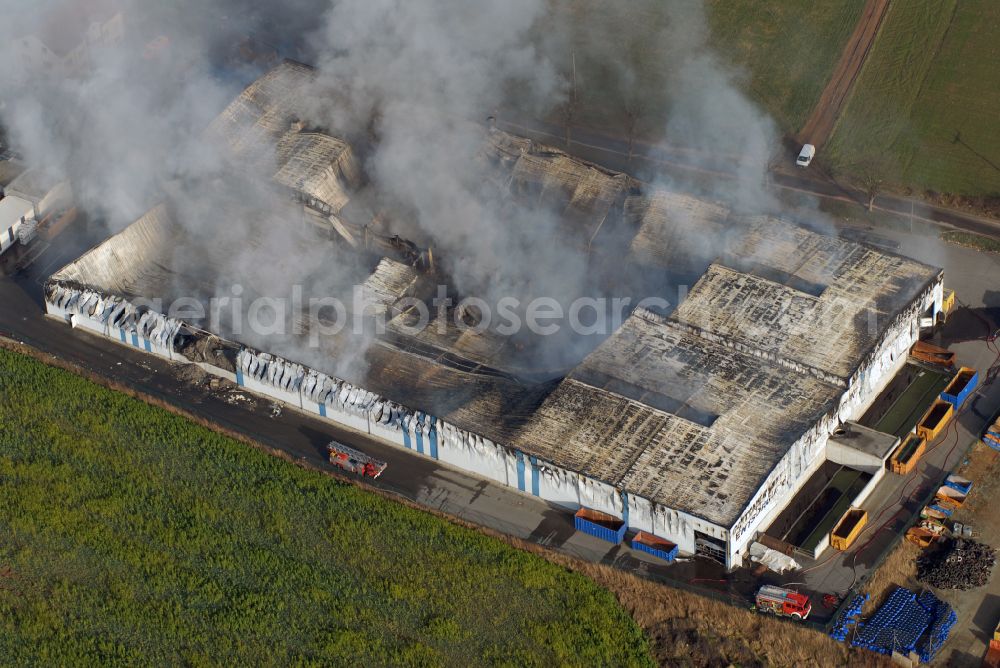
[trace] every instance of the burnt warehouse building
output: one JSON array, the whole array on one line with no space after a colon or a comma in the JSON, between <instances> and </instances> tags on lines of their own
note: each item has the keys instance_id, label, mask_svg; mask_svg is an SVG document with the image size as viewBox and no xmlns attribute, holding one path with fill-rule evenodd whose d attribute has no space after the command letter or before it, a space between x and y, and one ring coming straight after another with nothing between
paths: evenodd
<instances>
[{"instance_id":1,"label":"burnt warehouse building","mask_svg":"<svg viewBox=\"0 0 1000 668\"><path fill-rule=\"evenodd\" d=\"M458 327L452 315L417 332L409 326L412 313L393 307L403 297L426 301L441 278L426 247L393 233L375 209L350 143L301 122L314 73L307 67L286 61L250 86L208 129L240 163L267 165L268 186L293 204L303 228L324 235L339 286L360 285L364 312L384 315L386 330L374 336L344 331L322 337L317 348L295 346L295 338L315 333L317 325L305 311L295 315L297 333L285 338L255 338L170 317L147 304L193 294L207 300L246 269L223 240L195 232L184 223L190 207L162 204L52 276L46 287L47 313L72 325L183 364L196 364L251 391L568 509L590 508L621 519L627 527L674 541L682 554L711 553L733 568L743 563L750 546L827 460L846 456L834 432L863 413L903 364L925 321L934 322L943 305L942 271L909 259L770 217L736 217L725 205L648 186L527 139L484 129L481 154L497 193L515 203L544 201L582 247L594 247L613 228L617 262L648 276L680 266L697 276L685 299L671 311L636 308L613 333L583 350L557 374L542 378L532 371L540 349L560 342ZM290 226L261 214L259 230ZM281 233L293 249L295 234Z\"/></svg>"}]
</instances>

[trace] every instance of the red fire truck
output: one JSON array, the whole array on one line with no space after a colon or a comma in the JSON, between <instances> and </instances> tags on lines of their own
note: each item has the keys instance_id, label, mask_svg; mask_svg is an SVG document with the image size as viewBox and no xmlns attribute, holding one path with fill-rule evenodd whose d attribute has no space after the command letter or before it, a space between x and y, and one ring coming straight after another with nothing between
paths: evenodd
<instances>
[{"instance_id":1,"label":"red fire truck","mask_svg":"<svg viewBox=\"0 0 1000 668\"><path fill-rule=\"evenodd\" d=\"M758 591L756 597L756 607L758 611L771 613L780 616L786 616L801 620L807 619L812 607L808 597L793 590L786 589L771 585L764 585Z\"/></svg>"},{"instance_id":2,"label":"red fire truck","mask_svg":"<svg viewBox=\"0 0 1000 668\"><path fill-rule=\"evenodd\" d=\"M333 441L327 445L330 463L346 471L367 477L376 478L387 468L387 463L369 456L357 450Z\"/></svg>"}]
</instances>

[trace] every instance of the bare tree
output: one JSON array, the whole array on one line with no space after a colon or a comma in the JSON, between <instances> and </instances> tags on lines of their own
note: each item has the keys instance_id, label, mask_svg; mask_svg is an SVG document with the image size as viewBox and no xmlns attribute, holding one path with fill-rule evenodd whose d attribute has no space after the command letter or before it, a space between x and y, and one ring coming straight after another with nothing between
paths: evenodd
<instances>
[{"instance_id":1,"label":"bare tree","mask_svg":"<svg viewBox=\"0 0 1000 668\"><path fill-rule=\"evenodd\" d=\"M869 159L862 162L856 172L856 179L862 191L867 198L867 208L870 213L873 209L876 197L883 191L886 171L886 166L884 161L876 159Z\"/></svg>"}]
</instances>

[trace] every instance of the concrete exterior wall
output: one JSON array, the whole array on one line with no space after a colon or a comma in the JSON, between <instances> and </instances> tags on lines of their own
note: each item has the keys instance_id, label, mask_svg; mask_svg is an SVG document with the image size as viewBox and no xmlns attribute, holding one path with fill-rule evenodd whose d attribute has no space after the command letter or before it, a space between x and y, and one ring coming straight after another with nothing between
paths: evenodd
<instances>
[{"instance_id":1,"label":"concrete exterior wall","mask_svg":"<svg viewBox=\"0 0 1000 668\"><path fill-rule=\"evenodd\" d=\"M50 186L42 183L22 185L20 179L16 179L6 189L6 195L20 198L31 203L35 219L40 221L55 210L68 208L72 203L72 191L68 179ZM29 188L34 191L28 193Z\"/></svg>"},{"instance_id":2,"label":"concrete exterior wall","mask_svg":"<svg viewBox=\"0 0 1000 668\"><path fill-rule=\"evenodd\" d=\"M877 471L873 472L872 477L866 485L857 496L852 503L853 506L860 506L871 494L877 486L880 481L886 476L886 468L883 466Z\"/></svg>"},{"instance_id":3,"label":"concrete exterior wall","mask_svg":"<svg viewBox=\"0 0 1000 668\"><path fill-rule=\"evenodd\" d=\"M670 509L650 502L638 496L628 495L629 514L628 519L629 526L634 529L649 532L675 543L683 554L694 554L696 549L695 538L696 531L709 535L724 543L728 541L728 530L683 512Z\"/></svg>"},{"instance_id":4,"label":"concrete exterior wall","mask_svg":"<svg viewBox=\"0 0 1000 668\"><path fill-rule=\"evenodd\" d=\"M885 465L882 459L874 455L862 452L832 438L828 443L826 459L832 462L870 473L874 474L884 469Z\"/></svg>"},{"instance_id":5,"label":"concrete exterior wall","mask_svg":"<svg viewBox=\"0 0 1000 668\"><path fill-rule=\"evenodd\" d=\"M178 359L179 355L174 350L174 341L181 325L179 321L150 312L140 313L128 302L118 297L106 297L91 290L81 290L58 288L46 296L46 314L68 323L71 327L84 329L122 344L131 346L170 360Z\"/></svg>"},{"instance_id":6,"label":"concrete exterior wall","mask_svg":"<svg viewBox=\"0 0 1000 668\"><path fill-rule=\"evenodd\" d=\"M768 477L731 531L732 540L729 545L729 566L734 567L742 564L742 555L759 529L774 519L789 503L826 458L829 436L840 423L859 418L867 409L906 362L909 350L919 337L920 321L923 311L933 305L939 309L943 299L943 280L941 276L916 300L894 319L883 336L881 342L851 377L836 414L825 416L806 434L797 441Z\"/></svg>"},{"instance_id":7,"label":"concrete exterior wall","mask_svg":"<svg viewBox=\"0 0 1000 668\"><path fill-rule=\"evenodd\" d=\"M63 181L52 188L49 192L44 194L35 204L35 216L38 220L42 220L46 216L56 210L67 208L72 204L72 191L68 181Z\"/></svg>"},{"instance_id":8,"label":"concrete exterior wall","mask_svg":"<svg viewBox=\"0 0 1000 668\"><path fill-rule=\"evenodd\" d=\"M694 531L700 531L724 541L728 531L690 515L663 507L637 496L623 494L612 486L564 469L458 428L434 417L387 402L374 394L280 358L243 349L238 356L236 374L207 364L197 364L205 371L233 381L248 391L373 436L383 441L532 495L572 511L584 506L627 520L630 528L646 531L675 542L683 553L694 553ZM138 335L134 329L112 326L100 319L76 312L48 299L46 307L48 315L112 340L171 360L185 361L180 354Z\"/></svg>"},{"instance_id":9,"label":"concrete exterior wall","mask_svg":"<svg viewBox=\"0 0 1000 668\"><path fill-rule=\"evenodd\" d=\"M574 511L582 505L626 520L630 529L647 531L677 544L681 553L694 554L696 530L727 545L727 568L742 565L742 555L762 525L781 511L826 458L829 436L842 420L853 419L862 413L903 363L918 332L921 302L917 303L894 323L883 342L856 376L841 401L840 409L820 419L813 428L796 441L761 486L737 523L729 530L686 513L674 510L535 458L456 427L434 417L397 405L361 388L277 357L243 348L237 359L236 383L253 393L265 396L458 468ZM112 327L47 300L47 313L120 342L171 359L183 359L168 347L158 346L123 329ZM875 482L866 487L865 495L873 489Z\"/></svg>"},{"instance_id":10,"label":"concrete exterior wall","mask_svg":"<svg viewBox=\"0 0 1000 668\"><path fill-rule=\"evenodd\" d=\"M199 362L195 364L206 372L234 383L236 383L237 377L235 373L228 371L217 366L202 362Z\"/></svg>"},{"instance_id":11,"label":"concrete exterior wall","mask_svg":"<svg viewBox=\"0 0 1000 668\"><path fill-rule=\"evenodd\" d=\"M12 195L8 195L0 199L0 254L4 253L17 242L18 233L24 220L32 219L34 215L33 205L28 201Z\"/></svg>"}]
</instances>

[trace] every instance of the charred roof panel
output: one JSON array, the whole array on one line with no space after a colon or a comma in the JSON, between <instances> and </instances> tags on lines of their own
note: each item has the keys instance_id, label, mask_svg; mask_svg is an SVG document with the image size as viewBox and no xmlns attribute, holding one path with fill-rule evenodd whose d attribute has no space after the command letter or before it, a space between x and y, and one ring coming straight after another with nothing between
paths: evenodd
<instances>
[{"instance_id":1,"label":"charred roof panel","mask_svg":"<svg viewBox=\"0 0 1000 668\"><path fill-rule=\"evenodd\" d=\"M375 312L384 312L401 298L410 295L420 275L414 267L389 258L381 258L372 274L365 281L362 286L362 298L365 307L370 308Z\"/></svg>"},{"instance_id":2,"label":"charred roof panel","mask_svg":"<svg viewBox=\"0 0 1000 668\"><path fill-rule=\"evenodd\" d=\"M738 352L697 336L676 323L638 309L615 334L595 350L547 400L517 438L518 448L560 465L567 460L588 475L621 487L626 491L726 526L732 525L765 476L786 453L794 441L834 407L843 389L808 375L791 373L749 354ZM627 387L628 397L605 389ZM715 417L707 425L697 419L709 415Z\"/></svg>"},{"instance_id":3,"label":"charred roof panel","mask_svg":"<svg viewBox=\"0 0 1000 668\"><path fill-rule=\"evenodd\" d=\"M637 230L630 247L630 258L638 264L671 269L681 264L687 264L692 257L708 258L714 255L723 237L724 226L729 214L729 209L723 205L688 195L655 188L647 194L629 196L624 202L625 224Z\"/></svg>"},{"instance_id":4,"label":"charred roof panel","mask_svg":"<svg viewBox=\"0 0 1000 668\"><path fill-rule=\"evenodd\" d=\"M308 198L313 198L327 204L336 214L346 205L350 198L350 192L360 187L361 182L360 171L350 146L347 142L322 133L289 131L278 141L277 148L278 169L274 176L276 182L299 193Z\"/></svg>"},{"instance_id":5,"label":"charred roof panel","mask_svg":"<svg viewBox=\"0 0 1000 668\"><path fill-rule=\"evenodd\" d=\"M161 286L172 282L171 273L166 262L178 238L179 230L168 214L166 206L160 205L152 209L122 231L97 246L53 275L52 280L90 288L125 297L162 297Z\"/></svg>"},{"instance_id":6,"label":"charred roof panel","mask_svg":"<svg viewBox=\"0 0 1000 668\"><path fill-rule=\"evenodd\" d=\"M751 220L670 320L640 309L554 389L550 383L526 383L508 372L509 337L463 330L446 318L416 334L406 327L408 314L397 314L384 335L368 339L344 330L323 340L313 359L317 367L407 406L436 415L457 426L660 503L731 527L770 471L800 437L837 406L847 375L877 343L892 316L914 301L939 272L918 263L767 218ZM482 152L493 169L493 191L550 208L578 240L589 243L610 216L624 217L638 232L631 244L631 257L653 265L670 264L693 248L708 255L729 232L725 207L662 191L638 195L631 179L526 140L492 130ZM339 202L353 175L338 162L349 150L340 140L291 128L290 121L300 118L313 70L286 62L254 83L209 128L232 147L234 156L271 160L279 183ZM173 249L173 228L161 207L53 277L128 296L161 296L187 268L208 272L206 294L237 268L215 260L200 246ZM384 260L365 281L365 303L384 306L414 289L413 269ZM880 318L877 330L859 332L858 316L871 303ZM334 168L335 182L325 182L327 165ZM785 356L799 366L781 366L776 359ZM803 373L802 365L824 373Z\"/></svg>"},{"instance_id":7,"label":"charred roof panel","mask_svg":"<svg viewBox=\"0 0 1000 668\"><path fill-rule=\"evenodd\" d=\"M941 271L911 260L842 239L823 235L772 218L757 219L723 259L735 269L715 263L695 285L673 316L676 320L711 335L799 363L847 381L864 355L874 347L894 316L914 300Z\"/></svg>"},{"instance_id":8,"label":"charred roof panel","mask_svg":"<svg viewBox=\"0 0 1000 668\"><path fill-rule=\"evenodd\" d=\"M620 216L621 205L632 183L627 175L609 170L569 155L557 149L493 129L488 133L480 154L492 168L493 177L518 202L534 209L548 210L560 217L567 233L581 246L586 247L610 216Z\"/></svg>"},{"instance_id":9,"label":"charred roof panel","mask_svg":"<svg viewBox=\"0 0 1000 668\"><path fill-rule=\"evenodd\" d=\"M302 117L308 93L315 77L314 69L292 61L284 61L253 82L213 121L208 130L209 135L224 142L235 157L258 156L260 152L271 149L281 136L289 130L290 122Z\"/></svg>"}]
</instances>

